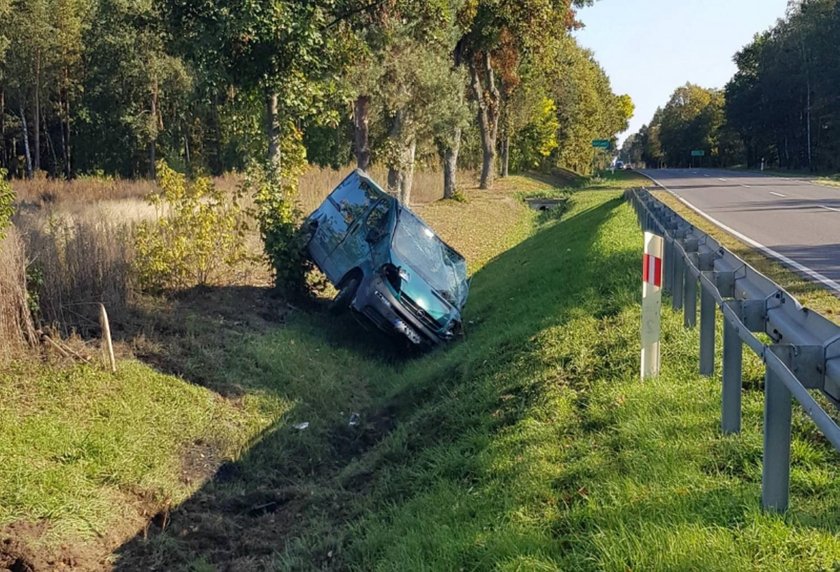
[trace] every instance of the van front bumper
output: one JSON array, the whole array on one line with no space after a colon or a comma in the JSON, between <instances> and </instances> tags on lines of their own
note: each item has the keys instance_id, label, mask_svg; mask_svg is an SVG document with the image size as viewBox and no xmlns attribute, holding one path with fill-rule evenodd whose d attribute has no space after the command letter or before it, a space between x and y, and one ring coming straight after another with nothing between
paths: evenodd
<instances>
[{"instance_id":1,"label":"van front bumper","mask_svg":"<svg viewBox=\"0 0 840 572\"><path fill-rule=\"evenodd\" d=\"M386 333L394 333L404 337L416 345L422 345L426 343L437 345L444 341L437 333L429 329L415 316L404 305L392 292L384 277L377 273L366 287L359 290L353 306Z\"/></svg>"}]
</instances>

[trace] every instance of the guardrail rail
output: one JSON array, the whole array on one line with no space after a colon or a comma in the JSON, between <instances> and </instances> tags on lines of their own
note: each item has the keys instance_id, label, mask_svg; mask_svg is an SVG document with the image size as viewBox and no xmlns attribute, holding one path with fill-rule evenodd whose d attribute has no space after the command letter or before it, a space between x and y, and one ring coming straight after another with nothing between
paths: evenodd
<instances>
[{"instance_id":1,"label":"guardrail rail","mask_svg":"<svg viewBox=\"0 0 840 572\"><path fill-rule=\"evenodd\" d=\"M789 502L792 398L796 400L835 449L840 451L840 427L815 398L811 391L819 391L836 407L840 407L840 326L800 304L794 297L708 236L694 227L644 189L629 189L624 195L635 209L642 229L661 235L665 240L663 288L671 295L672 309L684 311L684 325L689 328L696 327L698 287L700 291L700 338L699 369L701 375L710 376L714 374L716 309L720 309L724 319L723 342L723 379L721 428L724 434L740 433L741 424L742 360L743 345L749 347L766 365L765 386L762 488L762 505L768 511L785 512ZM756 334L765 334L772 341L766 345Z\"/></svg>"}]
</instances>

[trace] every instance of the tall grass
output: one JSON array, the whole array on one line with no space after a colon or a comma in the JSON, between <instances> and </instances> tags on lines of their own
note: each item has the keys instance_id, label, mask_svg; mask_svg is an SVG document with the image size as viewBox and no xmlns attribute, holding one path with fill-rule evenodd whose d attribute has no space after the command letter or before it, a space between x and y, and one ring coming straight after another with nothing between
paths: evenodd
<instances>
[{"instance_id":1,"label":"tall grass","mask_svg":"<svg viewBox=\"0 0 840 572\"><path fill-rule=\"evenodd\" d=\"M83 334L98 330L98 303L104 304L113 319L119 320L125 315L133 289L131 265L133 252L132 223L89 217L76 217L52 213L44 217L28 217L28 224L21 225L25 236L28 255L31 261L30 293L37 299L41 318L46 323L58 328L66 335L73 330Z\"/></svg>"},{"instance_id":2,"label":"tall grass","mask_svg":"<svg viewBox=\"0 0 840 572\"><path fill-rule=\"evenodd\" d=\"M13 181L19 207L15 223L23 239L31 270L30 291L40 308L39 319L67 334L75 331L84 335L91 330L97 331L97 304L105 304L113 320L118 322L129 308L135 286L132 273L134 228L137 223L157 216L155 208L145 201L149 194L158 190L157 182L145 180L127 180L104 177L84 177L69 182L39 178L29 181ZM300 210L305 214L315 209L353 168L349 167L338 170L313 167L300 179ZM443 181L441 172L419 171L415 174L412 203L417 205L430 203L443 198ZM267 283L266 271L254 265L224 278L227 283ZM230 195L243 184L241 175L230 174L213 179L213 184ZM257 235L252 232L242 238L252 253L257 254L261 249ZM388 169L375 165L369 170L374 179L384 184ZM460 174L462 185L475 185L475 172L466 171ZM3 279L10 283L19 283L19 276L3 272ZM248 208L251 198L246 197L242 205Z\"/></svg>"},{"instance_id":3,"label":"tall grass","mask_svg":"<svg viewBox=\"0 0 840 572\"><path fill-rule=\"evenodd\" d=\"M0 362L7 360L16 354L27 343L32 344L35 340L35 331L29 310L26 289L26 261L22 239L17 231L12 227L5 239L0 241L0 310Z\"/></svg>"}]
</instances>

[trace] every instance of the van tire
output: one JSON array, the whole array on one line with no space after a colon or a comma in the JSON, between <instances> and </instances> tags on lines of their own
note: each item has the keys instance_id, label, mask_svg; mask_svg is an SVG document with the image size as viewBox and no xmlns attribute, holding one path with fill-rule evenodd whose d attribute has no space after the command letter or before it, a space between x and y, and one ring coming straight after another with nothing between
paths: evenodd
<instances>
[{"instance_id":1,"label":"van tire","mask_svg":"<svg viewBox=\"0 0 840 572\"><path fill-rule=\"evenodd\" d=\"M338 315L344 313L350 306L357 292L360 282L358 277L352 276L345 281L338 293L329 305L329 312L334 315Z\"/></svg>"}]
</instances>

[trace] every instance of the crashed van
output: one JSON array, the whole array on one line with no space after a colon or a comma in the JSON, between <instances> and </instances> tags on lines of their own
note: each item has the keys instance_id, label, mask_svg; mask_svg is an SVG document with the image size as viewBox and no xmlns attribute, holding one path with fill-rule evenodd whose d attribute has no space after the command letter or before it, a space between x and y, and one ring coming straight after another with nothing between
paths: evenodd
<instances>
[{"instance_id":1,"label":"crashed van","mask_svg":"<svg viewBox=\"0 0 840 572\"><path fill-rule=\"evenodd\" d=\"M339 291L329 306L334 313L350 310L364 317L386 333L405 339L415 346L435 345L451 340L461 331L461 313L467 299L469 286L466 262L462 256L438 237L416 214L384 191L363 171L356 170L343 180L303 224L309 235L307 249L309 257Z\"/></svg>"}]
</instances>

